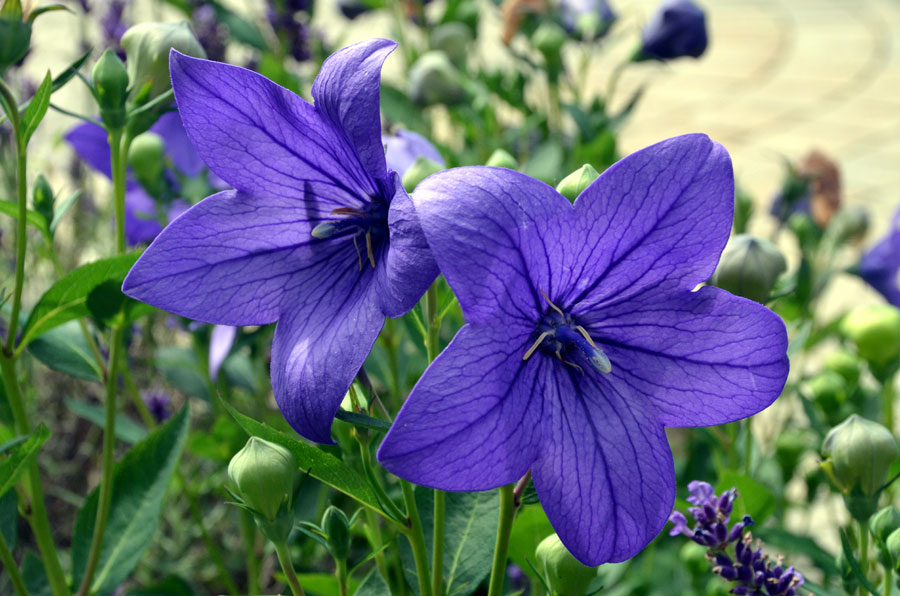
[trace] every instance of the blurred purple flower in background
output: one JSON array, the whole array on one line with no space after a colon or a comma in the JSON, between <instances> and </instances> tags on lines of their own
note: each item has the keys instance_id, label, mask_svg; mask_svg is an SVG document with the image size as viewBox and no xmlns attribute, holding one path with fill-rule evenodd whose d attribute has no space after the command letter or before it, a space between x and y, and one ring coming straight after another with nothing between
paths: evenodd
<instances>
[{"instance_id":1,"label":"blurred purple flower in background","mask_svg":"<svg viewBox=\"0 0 900 596\"><path fill-rule=\"evenodd\" d=\"M300 63L309 59L311 55L309 44L309 29L308 24L312 8L312 0L268 0L267 5L267 18L276 35L282 43L287 45L287 53Z\"/></svg>"},{"instance_id":2,"label":"blurred purple flower in background","mask_svg":"<svg viewBox=\"0 0 900 596\"><path fill-rule=\"evenodd\" d=\"M277 321L272 354L271 371L274 394L284 417L300 435L322 443L332 443L330 431L335 413L380 332L386 316L397 317L411 310L438 273L410 200L396 174L388 173L381 138L380 107L380 75L382 63L397 44L376 38L344 48L326 60L312 87L313 105L262 76L242 68L172 53L171 72L178 107L194 146L211 170L235 188L204 199L166 228L140 258L124 282L125 294L186 317L224 325L262 325Z\"/></svg>"},{"instance_id":3,"label":"blurred purple flower in background","mask_svg":"<svg viewBox=\"0 0 900 596\"><path fill-rule=\"evenodd\" d=\"M142 393L142 398L151 414L157 422L163 422L171 416L171 399L167 394L161 391L149 391Z\"/></svg>"},{"instance_id":4,"label":"blurred purple flower in background","mask_svg":"<svg viewBox=\"0 0 900 596\"><path fill-rule=\"evenodd\" d=\"M642 31L642 47L640 51L641 58L664 61L687 56L697 58L701 56L707 48L708 40L704 11L690 0L665 0Z\"/></svg>"},{"instance_id":5,"label":"blurred purple flower in background","mask_svg":"<svg viewBox=\"0 0 900 596\"><path fill-rule=\"evenodd\" d=\"M121 38L130 25L124 19L124 11L127 5L124 0L112 0L106 5L106 10L100 20L100 25L103 38L102 42L103 46L114 50L121 60L125 60L125 52L121 45Z\"/></svg>"},{"instance_id":6,"label":"blurred purple flower in background","mask_svg":"<svg viewBox=\"0 0 900 596\"><path fill-rule=\"evenodd\" d=\"M202 3L193 10L192 15L193 30L207 56L211 60L219 61L224 60L227 40L226 32L220 22L213 5L206 3Z\"/></svg>"},{"instance_id":7,"label":"blurred purple flower in background","mask_svg":"<svg viewBox=\"0 0 900 596\"><path fill-rule=\"evenodd\" d=\"M560 0L559 5L559 17L564 28L570 33L587 34L589 38L600 37L606 34L618 17L608 0Z\"/></svg>"},{"instance_id":8,"label":"blurred purple flower in background","mask_svg":"<svg viewBox=\"0 0 900 596\"><path fill-rule=\"evenodd\" d=\"M862 257L858 269L858 274L884 297L891 304L900 308L900 209L898 209L892 219L890 228L884 237L877 243Z\"/></svg>"},{"instance_id":9,"label":"blurred purple flower in background","mask_svg":"<svg viewBox=\"0 0 900 596\"><path fill-rule=\"evenodd\" d=\"M377 458L389 472L418 484L451 491L483 491L518 481L530 469L540 501L563 544L585 565L624 561L639 552L664 526L675 497L674 465L663 427L721 424L756 414L777 399L788 375L787 340L784 322L765 307L710 286L691 291L712 274L731 231L735 184L727 151L703 135L685 135L641 150L608 169L571 203L549 185L504 168L464 167L433 174L415 189L415 209L439 267L457 297L467 323L417 383L382 444Z\"/></svg>"},{"instance_id":10,"label":"blurred purple flower in background","mask_svg":"<svg viewBox=\"0 0 900 596\"><path fill-rule=\"evenodd\" d=\"M445 163L439 151L426 137L409 130L401 129L390 135L382 135L382 139L385 149L385 157L387 168L395 171L402 177L406 172L416 161L420 157L426 158L444 167Z\"/></svg>"},{"instance_id":11,"label":"blurred purple flower in background","mask_svg":"<svg viewBox=\"0 0 900 596\"><path fill-rule=\"evenodd\" d=\"M209 363L209 373L210 377L213 381L217 380L219 370L230 352L237 334L237 328L232 326L220 325L213 325L210 336L210 343L208 359Z\"/></svg>"}]
</instances>

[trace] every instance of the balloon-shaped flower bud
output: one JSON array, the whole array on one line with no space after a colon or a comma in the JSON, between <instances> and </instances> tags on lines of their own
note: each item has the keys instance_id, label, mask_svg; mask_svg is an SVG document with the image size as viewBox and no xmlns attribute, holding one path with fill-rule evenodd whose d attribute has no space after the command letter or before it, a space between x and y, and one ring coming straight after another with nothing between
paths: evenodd
<instances>
[{"instance_id":1,"label":"balloon-shaped flower bud","mask_svg":"<svg viewBox=\"0 0 900 596\"><path fill-rule=\"evenodd\" d=\"M860 361L858 357L849 351L843 350L838 350L827 355L824 361L825 368L842 376L846 382L849 388L855 387L859 381L860 371Z\"/></svg>"},{"instance_id":2,"label":"balloon-shaped flower bud","mask_svg":"<svg viewBox=\"0 0 900 596\"><path fill-rule=\"evenodd\" d=\"M32 31L31 21L25 19L20 0L0 0L1 4L0 9L0 76L10 66L15 64L23 58L29 50Z\"/></svg>"},{"instance_id":3,"label":"balloon-shaped flower bud","mask_svg":"<svg viewBox=\"0 0 900 596\"><path fill-rule=\"evenodd\" d=\"M186 22L170 23L149 22L132 26L122 35L121 44L126 53L128 74L137 100L148 100L161 94L171 88L169 69L169 54L172 49L192 57L206 58L206 54Z\"/></svg>"},{"instance_id":4,"label":"balloon-shaped flower bud","mask_svg":"<svg viewBox=\"0 0 900 596\"><path fill-rule=\"evenodd\" d=\"M740 234L733 237L728 243L721 256L720 261L712 278L711 283L734 294L762 303L767 300L777 279L786 269L786 261L779 249L769 241L744 234Z\"/></svg>"},{"instance_id":5,"label":"balloon-shaped flower bud","mask_svg":"<svg viewBox=\"0 0 900 596\"><path fill-rule=\"evenodd\" d=\"M584 596L587 592L590 584L597 574L596 568L588 567L579 562L566 548L555 533L542 540L536 548L535 556L541 568L550 587L554 592L568 596Z\"/></svg>"},{"instance_id":6,"label":"balloon-shaped flower bud","mask_svg":"<svg viewBox=\"0 0 900 596\"><path fill-rule=\"evenodd\" d=\"M691 0L666 0L648 22L642 33L642 46L634 57L635 61L650 59L664 61L687 56L697 58L701 56L706 49L708 41L704 11Z\"/></svg>"},{"instance_id":7,"label":"balloon-shaped flower bud","mask_svg":"<svg viewBox=\"0 0 900 596\"><path fill-rule=\"evenodd\" d=\"M404 187L408 192L412 192L420 182L429 176L445 169L442 165L424 156L420 156L416 160L402 176L402 183Z\"/></svg>"},{"instance_id":8,"label":"balloon-shaped flower bud","mask_svg":"<svg viewBox=\"0 0 900 596\"><path fill-rule=\"evenodd\" d=\"M147 132L136 136L129 147L128 162L141 185L154 197L158 197L165 182L164 174L165 170L165 148L163 139L158 135L152 132Z\"/></svg>"},{"instance_id":9,"label":"balloon-shaped flower bud","mask_svg":"<svg viewBox=\"0 0 900 596\"><path fill-rule=\"evenodd\" d=\"M515 157L506 150L498 148L494 150L485 163L486 166L495 167L500 167L514 170L518 170L518 163Z\"/></svg>"},{"instance_id":10,"label":"balloon-shaped flower bud","mask_svg":"<svg viewBox=\"0 0 900 596\"><path fill-rule=\"evenodd\" d=\"M461 75L444 52L433 50L421 55L410 68L408 78L408 92L411 99L418 104L429 105L440 103L453 104L462 101L465 96Z\"/></svg>"},{"instance_id":11,"label":"balloon-shaped flower bud","mask_svg":"<svg viewBox=\"0 0 900 596\"><path fill-rule=\"evenodd\" d=\"M39 174L35 180L33 191L33 206L35 211L39 213L48 225L52 222L54 215L54 196L52 188L43 174Z\"/></svg>"},{"instance_id":12,"label":"balloon-shaped flower bud","mask_svg":"<svg viewBox=\"0 0 900 596\"><path fill-rule=\"evenodd\" d=\"M129 78L125 65L112 49L107 49L92 69L92 79L95 96L98 103L101 119L106 126L111 129L121 129L125 123L125 106L128 94Z\"/></svg>"},{"instance_id":13,"label":"balloon-shaped flower bud","mask_svg":"<svg viewBox=\"0 0 900 596\"><path fill-rule=\"evenodd\" d=\"M852 516L856 519L866 520L875 512L880 491L887 481L891 464L897 458L897 444L891 432L882 425L853 414L843 422L829 431L823 443L822 454L826 460L820 465L833 483L844 495L845 501Z\"/></svg>"},{"instance_id":14,"label":"balloon-shaped flower bud","mask_svg":"<svg viewBox=\"0 0 900 596\"><path fill-rule=\"evenodd\" d=\"M565 30L559 25L552 21L545 20L536 28L531 37L531 41L535 48L543 55L545 60L548 65L556 66L561 65L562 57L561 53L563 46L567 40L567 35Z\"/></svg>"},{"instance_id":15,"label":"balloon-shaped flower bud","mask_svg":"<svg viewBox=\"0 0 900 596\"><path fill-rule=\"evenodd\" d=\"M556 188L558 192L571 201L573 201L592 183L601 175L589 164L584 164L581 168L571 173L560 181Z\"/></svg>"},{"instance_id":16,"label":"balloon-shaped flower bud","mask_svg":"<svg viewBox=\"0 0 900 596\"><path fill-rule=\"evenodd\" d=\"M266 522L275 522L285 510L290 512L294 477L298 467L294 456L284 447L254 436L247 443L230 461L228 467L228 476L234 486L236 494L243 500L243 504L250 508Z\"/></svg>"},{"instance_id":17,"label":"balloon-shaped flower bud","mask_svg":"<svg viewBox=\"0 0 900 596\"><path fill-rule=\"evenodd\" d=\"M895 571L900 572L900 529L896 529L888 536L885 542L891 563L891 568Z\"/></svg>"},{"instance_id":18,"label":"balloon-shaped flower bud","mask_svg":"<svg viewBox=\"0 0 900 596\"><path fill-rule=\"evenodd\" d=\"M350 524L348 518L342 510L333 506L329 506L326 510L323 516L321 526L327 536L327 540L328 548L335 561L346 561L349 552L350 542Z\"/></svg>"},{"instance_id":19,"label":"balloon-shaped flower bud","mask_svg":"<svg viewBox=\"0 0 900 596\"><path fill-rule=\"evenodd\" d=\"M841 332L854 343L860 356L874 365L879 366L894 362L900 355L900 310L891 305L886 304L859 307L850 312L843 320L841 324Z\"/></svg>"},{"instance_id":20,"label":"balloon-shaped flower bud","mask_svg":"<svg viewBox=\"0 0 900 596\"><path fill-rule=\"evenodd\" d=\"M431 42L433 49L444 52L454 65L461 67L465 64L473 42L473 35L469 28L462 22L448 22L435 27L431 34Z\"/></svg>"}]
</instances>

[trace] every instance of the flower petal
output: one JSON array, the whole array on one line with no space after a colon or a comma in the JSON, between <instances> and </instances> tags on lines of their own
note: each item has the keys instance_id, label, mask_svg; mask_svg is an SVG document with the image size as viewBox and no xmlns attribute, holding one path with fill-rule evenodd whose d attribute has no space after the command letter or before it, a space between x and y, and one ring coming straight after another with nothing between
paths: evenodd
<instances>
[{"instance_id":1,"label":"flower petal","mask_svg":"<svg viewBox=\"0 0 900 596\"><path fill-rule=\"evenodd\" d=\"M561 227L569 222L572 212L570 203L550 187L525 175L503 168L481 167L461 167L437 173L421 182L412 196L419 219L437 263L459 300L467 321L476 324L498 323L508 325L518 322L531 330L546 306L541 291L553 297L557 291L551 271L564 269Z\"/></svg>"},{"instance_id":2,"label":"flower petal","mask_svg":"<svg viewBox=\"0 0 900 596\"><path fill-rule=\"evenodd\" d=\"M199 202L167 226L140 258L125 279L123 290L129 296L182 316L206 322L228 325L254 325L271 323L279 317L285 295L306 277L314 277L327 265L333 248L310 237L311 225L293 200L269 196L262 200L237 191L224 191Z\"/></svg>"},{"instance_id":3,"label":"flower petal","mask_svg":"<svg viewBox=\"0 0 900 596\"><path fill-rule=\"evenodd\" d=\"M136 182L129 180L126 187L125 206L125 216L124 220L125 234L128 244L132 246L151 242L160 232L162 228L156 213L156 205L154 199Z\"/></svg>"},{"instance_id":4,"label":"flower petal","mask_svg":"<svg viewBox=\"0 0 900 596\"><path fill-rule=\"evenodd\" d=\"M277 323L272 350L271 375L275 398L284 417L297 433L313 441L329 444L333 443L330 431L333 419L350 385L362 366L384 323L384 317L377 305L377 297L370 285L371 269L367 267L359 271L354 260L349 266L337 264L321 270L321 275L306 282L293 296L291 307Z\"/></svg>"},{"instance_id":5,"label":"flower petal","mask_svg":"<svg viewBox=\"0 0 900 596\"><path fill-rule=\"evenodd\" d=\"M237 334L237 328L232 326L218 325L214 325L211 330L209 346L208 367L210 377L213 381L217 380L219 370L230 352Z\"/></svg>"},{"instance_id":6,"label":"flower petal","mask_svg":"<svg viewBox=\"0 0 900 596\"><path fill-rule=\"evenodd\" d=\"M557 399L555 395L546 395L547 389L544 385L544 359L522 360L527 336L510 337L508 330L480 326L466 325L426 371L411 393L379 449L378 460L389 472L418 484L446 490L463 491L487 490L516 481L525 474L537 456L541 440L541 419L545 400Z\"/></svg>"},{"instance_id":7,"label":"flower petal","mask_svg":"<svg viewBox=\"0 0 900 596\"><path fill-rule=\"evenodd\" d=\"M545 416L542 454L532 468L534 484L543 507L561 540L571 553L586 565L594 566L607 562L623 561L635 555L659 533L672 510L675 496L675 482L673 461L662 425L654 419L651 410L620 395L612 384L590 372L582 377L575 370L559 370L551 379L557 386L554 392L560 399L551 403Z\"/></svg>"},{"instance_id":8,"label":"flower petal","mask_svg":"<svg viewBox=\"0 0 900 596\"><path fill-rule=\"evenodd\" d=\"M315 195L315 203L324 214L335 208L361 205L363 200L376 194L377 184L363 169L356 154L345 139L305 100L258 74L243 68L185 56L173 51L170 66L175 94L182 120L196 150L213 172L237 189L265 196L295 199L305 206L311 193Z\"/></svg>"},{"instance_id":9,"label":"flower petal","mask_svg":"<svg viewBox=\"0 0 900 596\"><path fill-rule=\"evenodd\" d=\"M93 169L111 179L111 154L108 142L108 134L101 126L88 122L84 122L74 127L65 135L65 139L73 148L80 159Z\"/></svg>"},{"instance_id":10,"label":"flower petal","mask_svg":"<svg viewBox=\"0 0 900 596\"><path fill-rule=\"evenodd\" d=\"M330 120L338 129L343 131L358 154L364 167L374 179L385 178L386 172L384 147L381 138L380 99L380 82L382 65L387 57L398 45L389 39L372 39L354 44L332 54L324 63L311 89L317 110Z\"/></svg>"},{"instance_id":11,"label":"flower petal","mask_svg":"<svg viewBox=\"0 0 900 596\"><path fill-rule=\"evenodd\" d=\"M733 217L734 185L730 158L724 149L704 135L686 135L670 139L631 154L607 170L578 197L575 207L580 239L572 241L578 246L584 246L579 260L574 266L576 283L565 303L570 305L584 301L597 305L613 299L623 299L648 287L664 284L689 290L711 276L730 233Z\"/></svg>"},{"instance_id":12,"label":"flower petal","mask_svg":"<svg viewBox=\"0 0 900 596\"><path fill-rule=\"evenodd\" d=\"M439 273L421 227L412 201L402 185L398 176L395 172L392 176L396 191L389 208L388 225L390 234L389 249L383 260L376 269L381 308L386 316L399 317L412 309Z\"/></svg>"},{"instance_id":13,"label":"flower petal","mask_svg":"<svg viewBox=\"0 0 900 596\"><path fill-rule=\"evenodd\" d=\"M875 289L884 296L887 301L895 306L900 307L900 210L898 210L893 217L888 233L865 254L860 261L858 269L860 276Z\"/></svg>"},{"instance_id":14,"label":"flower petal","mask_svg":"<svg viewBox=\"0 0 900 596\"><path fill-rule=\"evenodd\" d=\"M191 143L180 117L176 112L167 112L160 117L150 130L160 136L163 140L166 153L180 173L190 177L198 176L204 169L205 165Z\"/></svg>"},{"instance_id":15,"label":"flower petal","mask_svg":"<svg viewBox=\"0 0 900 596\"><path fill-rule=\"evenodd\" d=\"M612 366L611 377L619 381L624 393L644 396L659 413L658 419L666 426L700 426L722 424L752 415L766 408L780 395L788 376L787 336L784 324L780 318L764 306L713 287L704 287L696 292L663 293L651 290L620 304L592 313L576 314L609 358Z\"/></svg>"}]
</instances>

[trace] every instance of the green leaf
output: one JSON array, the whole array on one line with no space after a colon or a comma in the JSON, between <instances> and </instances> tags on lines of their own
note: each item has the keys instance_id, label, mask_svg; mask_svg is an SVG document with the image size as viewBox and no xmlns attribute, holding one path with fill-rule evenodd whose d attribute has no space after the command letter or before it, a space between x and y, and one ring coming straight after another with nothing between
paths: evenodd
<instances>
[{"instance_id":1,"label":"green leaf","mask_svg":"<svg viewBox=\"0 0 900 596\"><path fill-rule=\"evenodd\" d=\"M32 311L23 329L20 348L47 331L66 322L92 314L91 306L96 310L107 304L95 295L90 308L87 300L93 291L102 284L112 282L120 287L124 278L139 256L139 253L135 252L93 262L79 267L53 284L41 298ZM102 311L97 314L106 315L107 311Z\"/></svg>"},{"instance_id":2,"label":"green leaf","mask_svg":"<svg viewBox=\"0 0 900 596\"><path fill-rule=\"evenodd\" d=\"M42 445L50 437L50 432L47 427L41 424L36 429L22 444L11 450L10 455L0 462L0 497L15 485L19 477L25 470Z\"/></svg>"},{"instance_id":3,"label":"green leaf","mask_svg":"<svg viewBox=\"0 0 900 596\"><path fill-rule=\"evenodd\" d=\"M161 581L146 587L133 589L128 592L126 596L194 596L195 592L185 580L177 576L173 575L167 577Z\"/></svg>"},{"instance_id":4,"label":"green leaf","mask_svg":"<svg viewBox=\"0 0 900 596\"><path fill-rule=\"evenodd\" d=\"M346 410L339 409L336 415L336 418L352 425L377 431L386 432L390 429L391 425L386 421L363 414Z\"/></svg>"},{"instance_id":5,"label":"green leaf","mask_svg":"<svg viewBox=\"0 0 900 596\"><path fill-rule=\"evenodd\" d=\"M363 579L353 596L383 596L391 593L388 585L376 567Z\"/></svg>"},{"instance_id":6,"label":"green leaf","mask_svg":"<svg viewBox=\"0 0 900 596\"><path fill-rule=\"evenodd\" d=\"M190 422L189 409L187 405L170 420L153 431L142 441L129 450L116 465L113 473L112 500L96 573L90 592L106 593L113 590L128 577L151 542L159 520L164 498L169 481L185 442ZM73 585L81 585L89 553L96 516L99 493L96 488L90 495L77 516L73 537L72 554Z\"/></svg>"},{"instance_id":7,"label":"green leaf","mask_svg":"<svg viewBox=\"0 0 900 596\"><path fill-rule=\"evenodd\" d=\"M317 596L340 596L340 589L337 578L334 575L325 573L301 573L297 575L300 584L306 593ZM350 577L348 584L349 592L353 593L356 588L357 582Z\"/></svg>"},{"instance_id":8,"label":"green leaf","mask_svg":"<svg viewBox=\"0 0 900 596\"><path fill-rule=\"evenodd\" d=\"M129 444L133 445L144 439L147 435L147 428L122 413L116 415L115 434L118 439ZM104 408L100 406L84 403L66 396L63 401L67 408L76 415L105 429L105 415Z\"/></svg>"},{"instance_id":9,"label":"green leaf","mask_svg":"<svg viewBox=\"0 0 900 596\"><path fill-rule=\"evenodd\" d=\"M873 595L877 596L881 593L873 585L862 571L859 563L854 554L845 530L841 530L840 533L842 548L845 558L850 567L853 574L858 582Z\"/></svg>"},{"instance_id":10,"label":"green leaf","mask_svg":"<svg viewBox=\"0 0 900 596\"><path fill-rule=\"evenodd\" d=\"M26 212L26 223L31 226L41 231L44 234L48 233L45 220L40 214L33 210L28 209ZM0 200L0 213L6 214L15 219L18 219L19 213L17 204L7 200Z\"/></svg>"},{"instance_id":11,"label":"green leaf","mask_svg":"<svg viewBox=\"0 0 900 596\"><path fill-rule=\"evenodd\" d=\"M555 532L540 504L522 506L516 516L511 533L509 548L509 558L518 566L534 581L538 581L538 578L527 561L535 562L535 551L539 543L548 536Z\"/></svg>"},{"instance_id":12,"label":"green leaf","mask_svg":"<svg viewBox=\"0 0 900 596\"><path fill-rule=\"evenodd\" d=\"M836 564L834 555L824 550L810 538L806 536L798 536L776 527L757 527L752 529L754 537L759 538L765 543L774 546L780 551L787 551L807 555L827 576L838 576L840 572Z\"/></svg>"},{"instance_id":13,"label":"green leaf","mask_svg":"<svg viewBox=\"0 0 900 596\"><path fill-rule=\"evenodd\" d=\"M15 491L10 491L0 498L0 533L9 546L10 550L14 550L17 542L18 505L17 496Z\"/></svg>"},{"instance_id":14,"label":"green leaf","mask_svg":"<svg viewBox=\"0 0 900 596\"><path fill-rule=\"evenodd\" d=\"M236 386L242 387L252 394L258 394L261 388L254 369L253 364L248 354L244 351L239 351L229 355L222 364L221 371L225 376L229 383Z\"/></svg>"},{"instance_id":15,"label":"green leaf","mask_svg":"<svg viewBox=\"0 0 900 596\"><path fill-rule=\"evenodd\" d=\"M67 198L62 201L55 207L52 221L50 222L49 229L51 235L54 234L58 226L66 214L82 195L82 191L79 189L71 193Z\"/></svg>"},{"instance_id":16,"label":"green leaf","mask_svg":"<svg viewBox=\"0 0 900 596\"><path fill-rule=\"evenodd\" d=\"M210 389L205 375L200 372L200 367L195 352L188 348L165 346L157 349L154 358L156 366L167 380L185 395L202 399L206 401L211 401Z\"/></svg>"},{"instance_id":17,"label":"green leaf","mask_svg":"<svg viewBox=\"0 0 900 596\"><path fill-rule=\"evenodd\" d=\"M218 11L218 18L228 29L231 36L237 41L255 48L262 51L266 51L269 49L265 39L255 25L237 14L226 9Z\"/></svg>"},{"instance_id":18,"label":"green leaf","mask_svg":"<svg viewBox=\"0 0 900 596\"><path fill-rule=\"evenodd\" d=\"M757 526L761 526L766 519L775 511L776 500L769 488L751 477L729 470L725 470L720 475L716 488L718 494L733 487L737 489L740 497L735 503L734 508L733 519L739 519L745 515L750 515Z\"/></svg>"},{"instance_id":19,"label":"green leaf","mask_svg":"<svg viewBox=\"0 0 900 596\"><path fill-rule=\"evenodd\" d=\"M360 503L387 517L383 511L375 494L363 476L335 457L313 446L290 437L264 424L245 416L223 401L224 407L247 433L278 444L288 449L295 455L300 469L327 485L355 499Z\"/></svg>"},{"instance_id":20,"label":"green leaf","mask_svg":"<svg viewBox=\"0 0 900 596\"><path fill-rule=\"evenodd\" d=\"M55 92L61 88L73 78L74 78L79 70L87 61L92 53L92 49L89 49L71 64L61 73L54 78L52 86L52 92Z\"/></svg>"},{"instance_id":21,"label":"green leaf","mask_svg":"<svg viewBox=\"0 0 900 596\"><path fill-rule=\"evenodd\" d=\"M27 550L24 559L22 566L22 575L29 596L52 596L50 585L46 575L43 563L39 556L31 550Z\"/></svg>"},{"instance_id":22,"label":"green leaf","mask_svg":"<svg viewBox=\"0 0 900 596\"><path fill-rule=\"evenodd\" d=\"M52 89L52 78L49 70L23 113L22 118L24 140L26 144L33 134L44 117L49 106Z\"/></svg>"},{"instance_id":23,"label":"green leaf","mask_svg":"<svg viewBox=\"0 0 900 596\"><path fill-rule=\"evenodd\" d=\"M31 341L27 349L36 358L50 368L77 378L97 382L102 382L102 372L89 346L77 321L69 321L45 333Z\"/></svg>"},{"instance_id":24,"label":"green leaf","mask_svg":"<svg viewBox=\"0 0 900 596\"><path fill-rule=\"evenodd\" d=\"M498 491L485 492L463 493L448 492L445 496L445 531L443 569L444 592L450 596L465 596L473 593L490 572L499 516ZM433 490L419 485L415 490L416 501L421 517L430 561L433 539ZM401 555L408 581L418 595L418 582L415 572L415 565L408 542L404 540L401 544Z\"/></svg>"},{"instance_id":25,"label":"green leaf","mask_svg":"<svg viewBox=\"0 0 900 596\"><path fill-rule=\"evenodd\" d=\"M0 455L4 454L8 451L19 445L27 440L29 436L27 435L21 435L23 436L14 437L6 441L0 445Z\"/></svg>"}]
</instances>

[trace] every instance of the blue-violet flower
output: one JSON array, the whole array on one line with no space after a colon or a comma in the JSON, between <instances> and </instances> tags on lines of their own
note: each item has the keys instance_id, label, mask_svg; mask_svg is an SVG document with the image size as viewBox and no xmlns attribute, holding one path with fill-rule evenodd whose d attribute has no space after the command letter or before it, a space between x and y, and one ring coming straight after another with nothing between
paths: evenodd
<instances>
[{"instance_id":1,"label":"blue-violet flower","mask_svg":"<svg viewBox=\"0 0 900 596\"><path fill-rule=\"evenodd\" d=\"M891 304L900 308L900 209L898 209L892 219L890 228L886 235L863 256L858 267L858 272L861 277L882 295Z\"/></svg>"},{"instance_id":2,"label":"blue-violet flower","mask_svg":"<svg viewBox=\"0 0 900 596\"><path fill-rule=\"evenodd\" d=\"M665 61L686 56L698 58L705 52L708 42L704 11L691 0L665 0L650 19L642 33L642 45L640 53L641 58Z\"/></svg>"}]
</instances>

